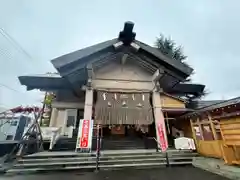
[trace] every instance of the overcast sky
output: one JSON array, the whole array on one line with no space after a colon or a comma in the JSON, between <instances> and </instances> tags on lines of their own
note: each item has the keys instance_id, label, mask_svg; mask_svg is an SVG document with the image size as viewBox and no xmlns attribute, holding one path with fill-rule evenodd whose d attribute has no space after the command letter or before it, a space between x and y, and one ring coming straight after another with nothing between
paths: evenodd
<instances>
[{"instance_id":1,"label":"overcast sky","mask_svg":"<svg viewBox=\"0 0 240 180\"><path fill-rule=\"evenodd\" d=\"M205 99L225 99L237 96L240 96L240 80L238 80L238 71L240 67L240 48L239 44L240 40L240 2L236 0L200 0L196 1L190 0L118 0L51 0L0 0L0 27L15 39L27 53L25 53L17 48L16 44L12 43L0 34L0 106L9 107L16 106L22 104L39 104L42 94L37 91L26 91L24 87L19 84L17 76L21 75L42 73L55 71L49 61L54 58L69 52L103 41L116 37L123 26L124 21L132 20L135 24L136 38L148 44L153 45L156 37L161 33L167 36L171 36L175 40L177 44L182 45L185 53L188 57L188 63L195 69L194 82L205 84L207 89L210 93ZM8 86L8 88L2 86L2 84Z\"/></svg>"}]
</instances>

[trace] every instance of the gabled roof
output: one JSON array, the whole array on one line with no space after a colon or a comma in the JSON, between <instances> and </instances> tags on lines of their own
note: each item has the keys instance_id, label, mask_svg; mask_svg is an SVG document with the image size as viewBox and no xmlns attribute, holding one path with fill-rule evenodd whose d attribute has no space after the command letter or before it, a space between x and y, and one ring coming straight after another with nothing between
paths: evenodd
<instances>
[{"instance_id":1,"label":"gabled roof","mask_svg":"<svg viewBox=\"0 0 240 180\"><path fill-rule=\"evenodd\" d=\"M226 100L220 100L212 101L212 103L210 103L210 104L200 108L196 109L195 110L193 113L188 113L182 116L184 117L194 115L196 114L214 110L215 109L223 108L229 106L233 105L240 104L240 97L237 97L232 99ZM209 102L211 102L210 100Z\"/></svg>"},{"instance_id":2,"label":"gabled roof","mask_svg":"<svg viewBox=\"0 0 240 180\"><path fill-rule=\"evenodd\" d=\"M91 54L92 55L96 53L100 53L108 48L114 46L112 45L118 42L118 39L113 39L111 40L110 40L100 43L75 51L59 57L52 60L51 61L54 67L58 70L61 75L65 74L64 68L67 68L69 65L70 69L72 65L73 68L75 66L73 65L80 64L78 63L83 64L86 57L87 59L87 57L91 58Z\"/></svg>"},{"instance_id":3,"label":"gabled roof","mask_svg":"<svg viewBox=\"0 0 240 180\"><path fill-rule=\"evenodd\" d=\"M232 105L239 104L240 102L240 97L237 97L232 99L221 101L219 101L214 104L207 106L206 106L197 110L201 111L207 111L215 109L221 108Z\"/></svg>"},{"instance_id":4,"label":"gabled roof","mask_svg":"<svg viewBox=\"0 0 240 180\"><path fill-rule=\"evenodd\" d=\"M70 88L78 89L87 82L88 76L87 65L96 62L102 62L106 60L114 60L120 57L119 54L124 54L126 49L129 49L129 58L131 57L140 64L143 64L144 67L151 67L154 71L160 68L164 70L164 74L160 80L159 80L162 87L167 93L174 94L170 91L180 93L184 92L188 90L194 93L199 92L203 90L205 86L201 85L180 85L179 83L190 75L193 69L188 66L182 62L171 59L167 57L155 48L154 48L139 41L135 40L136 34L132 31L134 24L130 22L126 22L123 31L120 32L119 37L114 39L103 42L56 58L51 61L53 65L57 70L59 74L54 77L46 77L46 75L20 76L19 79L21 84L27 86L28 90L36 88L37 89L49 90L66 89L72 89ZM130 43L134 43L139 47L138 52L132 51ZM123 47L117 50L113 46L118 42L123 42Z\"/></svg>"},{"instance_id":5,"label":"gabled roof","mask_svg":"<svg viewBox=\"0 0 240 180\"><path fill-rule=\"evenodd\" d=\"M194 101L189 104L189 106L195 109L201 109L205 107L207 107L220 103L224 102L224 100L201 100L199 101Z\"/></svg>"},{"instance_id":6,"label":"gabled roof","mask_svg":"<svg viewBox=\"0 0 240 180\"><path fill-rule=\"evenodd\" d=\"M178 61L168 58L155 48L152 47L134 39L136 34L132 30L134 24L127 22L124 27L124 30L120 32L120 36L118 38L107 41L85 48L65 55L52 60L51 61L54 66L58 71L62 77L65 77L75 73L84 68L86 68L87 64L107 58L111 57L112 55L116 54L116 50L115 50L113 45L120 41L123 42L125 47L130 47L130 43L135 42L139 47L138 53L142 55L142 59L145 57L157 63L159 67L162 66L173 71L180 77L184 79L192 73L193 69L186 65L182 61ZM78 74L79 78L82 75Z\"/></svg>"},{"instance_id":7,"label":"gabled roof","mask_svg":"<svg viewBox=\"0 0 240 180\"><path fill-rule=\"evenodd\" d=\"M134 42L139 45L141 49L150 54L154 56L160 60L158 61L164 64L170 68L171 68L171 66L184 73L188 76L193 72L193 69L182 62L174 59L172 59L166 56L157 49L144 43L137 40L134 41Z\"/></svg>"}]
</instances>

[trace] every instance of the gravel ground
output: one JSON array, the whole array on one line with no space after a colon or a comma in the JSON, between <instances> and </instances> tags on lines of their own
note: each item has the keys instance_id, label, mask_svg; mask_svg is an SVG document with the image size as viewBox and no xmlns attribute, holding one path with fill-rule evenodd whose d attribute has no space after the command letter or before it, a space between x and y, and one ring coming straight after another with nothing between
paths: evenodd
<instances>
[{"instance_id":1,"label":"gravel ground","mask_svg":"<svg viewBox=\"0 0 240 180\"><path fill-rule=\"evenodd\" d=\"M74 171L75 172L69 172L47 173L27 175L4 176L0 176L0 180L66 180L104 180L179 180L217 180L228 180L228 179L202 170L197 168L191 167L173 167L171 168L152 169L144 170L137 170L135 169L111 171L101 171L97 173L90 172L82 173Z\"/></svg>"}]
</instances>

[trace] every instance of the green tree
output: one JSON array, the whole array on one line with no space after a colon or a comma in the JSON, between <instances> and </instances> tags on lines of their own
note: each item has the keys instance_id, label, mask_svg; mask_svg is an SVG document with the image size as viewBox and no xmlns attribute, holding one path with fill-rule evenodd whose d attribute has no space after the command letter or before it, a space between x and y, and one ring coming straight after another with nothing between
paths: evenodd
<instances>
[{"instance_id":1,"label":"green tree","mask_svg":"<svg viewBox=\"0 0 240 180\"><path fill-rule=\"evenodd\" d=\"M188 58L187 57L183 52L183 47L176 44L174 40L169 37L167 38L162 34L160 34L160 36L156 38L154 45L159 51L169 58L177 60L182 62L188 66L190 66L184 61ZM201 93L193 96L187 95L184 96L189 100L200 99L207 94L206 90L203 90L205 91ZM191 78L189 77L183 82L187 82L191 81ZM194 73L190 74L193 75L193 74Z\"/></svg>"},{"instance_id":2,"label":"green tree","mask_svg":"<svg viewBox=\"0 0 240 180\"><path fill-rule=\"evenodd\" d=\"M158 36L155 42L155 47L161 51L164 55L170 58L183 62L185 59L186 61L187 56L184 55L182 46L177 46L174 40L173 40L169 37L170 38L166 38L163 34L160 34L159 38Z\"/></svg>"}]
</instances>

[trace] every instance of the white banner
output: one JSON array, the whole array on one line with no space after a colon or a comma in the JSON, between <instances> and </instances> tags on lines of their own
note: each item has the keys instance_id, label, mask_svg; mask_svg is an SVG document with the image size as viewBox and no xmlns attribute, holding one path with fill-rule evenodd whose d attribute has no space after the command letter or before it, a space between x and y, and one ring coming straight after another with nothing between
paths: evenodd
<instances>
[{"instance_id":1,"label":"white banner","mask_svg":"<svg viewBox=\"0 0 240 180\"><path fill-rule=\"evenodd\" d=\"M77 140L76 147L76 151L90 151L92 146L92 141L93 125L93 120L89 120L81 119L79 125L78 135Z\"/></svg>"}]
</instances>

